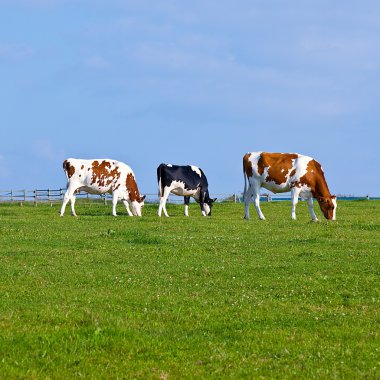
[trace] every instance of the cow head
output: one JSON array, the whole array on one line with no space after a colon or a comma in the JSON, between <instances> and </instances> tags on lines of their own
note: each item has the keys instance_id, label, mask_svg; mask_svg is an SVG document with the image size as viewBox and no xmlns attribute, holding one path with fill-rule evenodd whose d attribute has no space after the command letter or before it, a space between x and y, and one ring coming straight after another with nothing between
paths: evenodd
<instances>
[{"instance_id":1,"label":"cow head","mask_svg":"<svg viewBox=\"0 0 380 380\"><path fill-rule=\"evenodd\" d=\"M331 220L336 220L336 216L337 202L335 194L334 196L328 197L318 197L317 200L322 211L326 219Z\"/></svg>"},{"instance_id":2,"label":"cow head","mask_svg":"<svg viewBox=\"0 0 380 380\"><path fill-rule=\"evenodd\" d=\"M217 198L212 199L208 197L207 198L203 204L203 208L201 204L202 214L205 216L211 216L211 211L213 204L216 200Z\"/></svg>"},{"instance_id":3,"label":"cow head","mask_svg":"<svg viewBox=\"0 0 380 380\"><path fill-rule=\"evenodd\" d=\"M130 202L132 214L135 216L137 216L141 217L142 215L142 209L144 206L144 200L146 196L144 195L145 196L140 196L138 199L131 201Z\"/></svg>"}]
</instances>

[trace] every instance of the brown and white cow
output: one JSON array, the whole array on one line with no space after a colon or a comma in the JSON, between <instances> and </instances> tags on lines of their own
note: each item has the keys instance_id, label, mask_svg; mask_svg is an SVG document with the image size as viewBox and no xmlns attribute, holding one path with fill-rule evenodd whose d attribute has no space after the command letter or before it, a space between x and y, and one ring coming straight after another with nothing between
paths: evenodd
<instances>
[{"instance_id":1,"label":"brown and white cow","mask_svg":"<svg viewBox=\"0 0 380 380\"><path fill-rule=\"evenodd\" d=\"M317 199L320 207L326 219L335 220L337 207L336 196L332 196L327 185L321 165L317 161L310 157L295 153L280 153L252 152L244 155L243 160L243 165L245 185L244 190L245 212L245 219L249 219L249 207L251 198L253 195L256 210L260 219L264 220L265 218L260 208L260 188L262 187L274 193L291 192L292 204L292 219L296 219L296 213L295 211L299 195L302 199L307 200L312 220L317 221L313 206L313 198Z\"/></svg>"},{"instance_id":2,"label":"brown and white cow","mask_svg":"<svg viewBox=\"0 0 380 380\"><path fill-rule=\"evenodd\" d=\"M63 216L67 204L70 199L71 203L71 215L76 216L74 205L75 205L75 194L81 190L93 194L103 194L108 193L112 194L112 215L116 216L116 206L118 200L122 200L130 216L141 216L141 210L144 204L145 196L141 196L138 189L132 169L127 165L119 161L108 159L97 159L89 160L69 158L63 162L63 168L68 180L67 188L61 209L60 215ZM129 206L131 206L132 212L130 211Z\"/></svg>"}]
</instances>

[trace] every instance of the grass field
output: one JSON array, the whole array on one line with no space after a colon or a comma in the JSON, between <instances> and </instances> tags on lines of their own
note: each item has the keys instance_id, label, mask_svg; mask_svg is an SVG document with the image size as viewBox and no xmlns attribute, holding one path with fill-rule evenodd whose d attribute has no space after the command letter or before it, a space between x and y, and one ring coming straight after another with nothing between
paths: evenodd
<instances>
[{"instance_id":1,"label":"grass field","mask_svg":"<svg viewBox=\"0 0 380 380\"><path fill-rule=\"evenodd\" d=\"M22 378L185 379L201 378L212 379L266 378L291 379L380 379L380 201L341 201L338 205L337 222L326 222L318 209L319 223L310 223L306 202L299 203L296 222L290 219L290 202L261 203L267 221L258 221L252 208L252 221L244 221L242 204L215 204L212 218L203 218L197 205L191 204L189 219L182 216L183 206L169 205L168 211L172 218L156 218L157 205L146 205L143 218L129 218L119 204L119 218L111 217L111 206L77 204L78 218L58 216L59 206L0 204L0 379Z\"/></svg>"}]
</instances>

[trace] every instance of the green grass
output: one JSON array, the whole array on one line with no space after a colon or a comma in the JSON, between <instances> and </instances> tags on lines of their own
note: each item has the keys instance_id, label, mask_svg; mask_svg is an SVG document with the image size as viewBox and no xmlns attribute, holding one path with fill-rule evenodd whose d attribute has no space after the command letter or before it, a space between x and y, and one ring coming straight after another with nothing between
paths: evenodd
<instances>
[{"instance_id":1,"label":"green grass","mask_svg":"<svg viewBox=\"0 0 380 380\"><path fill-rule=\"evenodd\" d=\"M0 378L9 379L17 378L190 379L197 378L224 379L251 378L306 379L380 379L380 201L340 201L336 222L326 222L318 211L319 223L310 223L307 206L303 201L297 208L298 221L290 220L290 202L261 203L267 221L259 221L253 208L250 221L243 220L243 204L215 204L212 218L202 218L198 205L190 205L190 218L183 217L183 206L169 205L168 211L172 218L156 218L157 206L146 205L143 218L129 218L119 204L119 218L111 217L111 206L77 204L78 219L68 215L59 218L59 207L0 204Z\"/></svg>"}]
</instances>

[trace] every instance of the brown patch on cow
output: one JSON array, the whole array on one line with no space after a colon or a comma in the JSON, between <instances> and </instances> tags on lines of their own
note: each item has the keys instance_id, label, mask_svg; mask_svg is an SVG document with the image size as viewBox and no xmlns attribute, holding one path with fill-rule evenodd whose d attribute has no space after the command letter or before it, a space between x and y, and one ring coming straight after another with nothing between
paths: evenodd
<instances>
[{"instance_id":1,"label":"brown patch on cow","mask_svg":"<svg viewBox=\"0 0 380 380\"><path fill-rule=\"evenodd\" d=\"M82 165L81 168L82 171L84 169L84 165Z\"/></svg>"},{"instance_id":2,"label":"brown patch on cow","mask_svg":"<svg viewBox=\"0 0 380 380\"><path fill-rule=\"evenodd\" d=\"M100 163L96 160L92 162L92 171L91 184L96 184L100 187L109 187L112 183L117 181L120 177L120 173L117 166L111 170L112 164L108 161L104 160Z\"/></svg>"},{"instance_id":3,"label":"brown patch on cow","mask_svg":"<svg viewBox=\"0 0 380 380\"><path fill-rule=\"evenodd\" d=\"M68 178L70 178L74 175L75 171L75 167L67 160L66 159L63 163L63 167L64 171L67 173Z\"/></svg>"},{"instance_id":4,"label":"brown patch on cow","mask_svg":"<svg viewBox=\"0 0 380 380\"><path fill-rule=\"evenodd\" d=\"M331 197L321 166L316 160L313 159L309 161L306 169L306 173L301 177L297 183L297 186L307 185L311 189L313 196L318 199L318 197Z\"/></svg>"},{"instance_id":5,"label":"brown patch on cow","mask_svg":"<svg viewBox=\"0 0 380 380\"><path fill-rule=\"evenodd\" d=\"M295 185L300 187L304 185L308 186L311 190L313 197L317 200L321 210L323 213L326 219L332 219L333 215L334 206L331 194L328 187L321 165L315 160L311 160L307 166L305 175L300 178Z\"/></svg>"},{"instance_id":6,"label":"brown patch on cow","mask_svg":"<svg viewBox=\"0 0 380 380\"><path fill-rule=\"evenodd\" d=\"M142 199L139 192L135 179L132 173L129 173L126 178L126 187L131 201L135 201L142 202Z\"/></svg>"},{"instance_id":7,"label":"brown patch on cow","mask_svg":"<svg viewBox=\"0 0 380 380\"><path fill-rule=\"evenodd\" d=\"M251 155L251 153L248 153L244 155L243 160L243 170L247 177L251 177L253 176L253 172L252 163L249 159Z\"/></svg>"},{"instance_id":8,"label":"brown patch on cow","mask_svg":"<svg viewBox=\"0 0 380 380\"><path fill-rule=\"evenodd\" d=\"M293 167L293 160L298 158L298 154L284 153L261 153L258 163L258 172L261 176L264 172L265 168L268 168L268 174L264 181L268 182L272 181L279 185L285 183L287 179L287 175L292 168L293 169L290 175L294 175L295 171Z\"/></svg>"}]
</instances>

